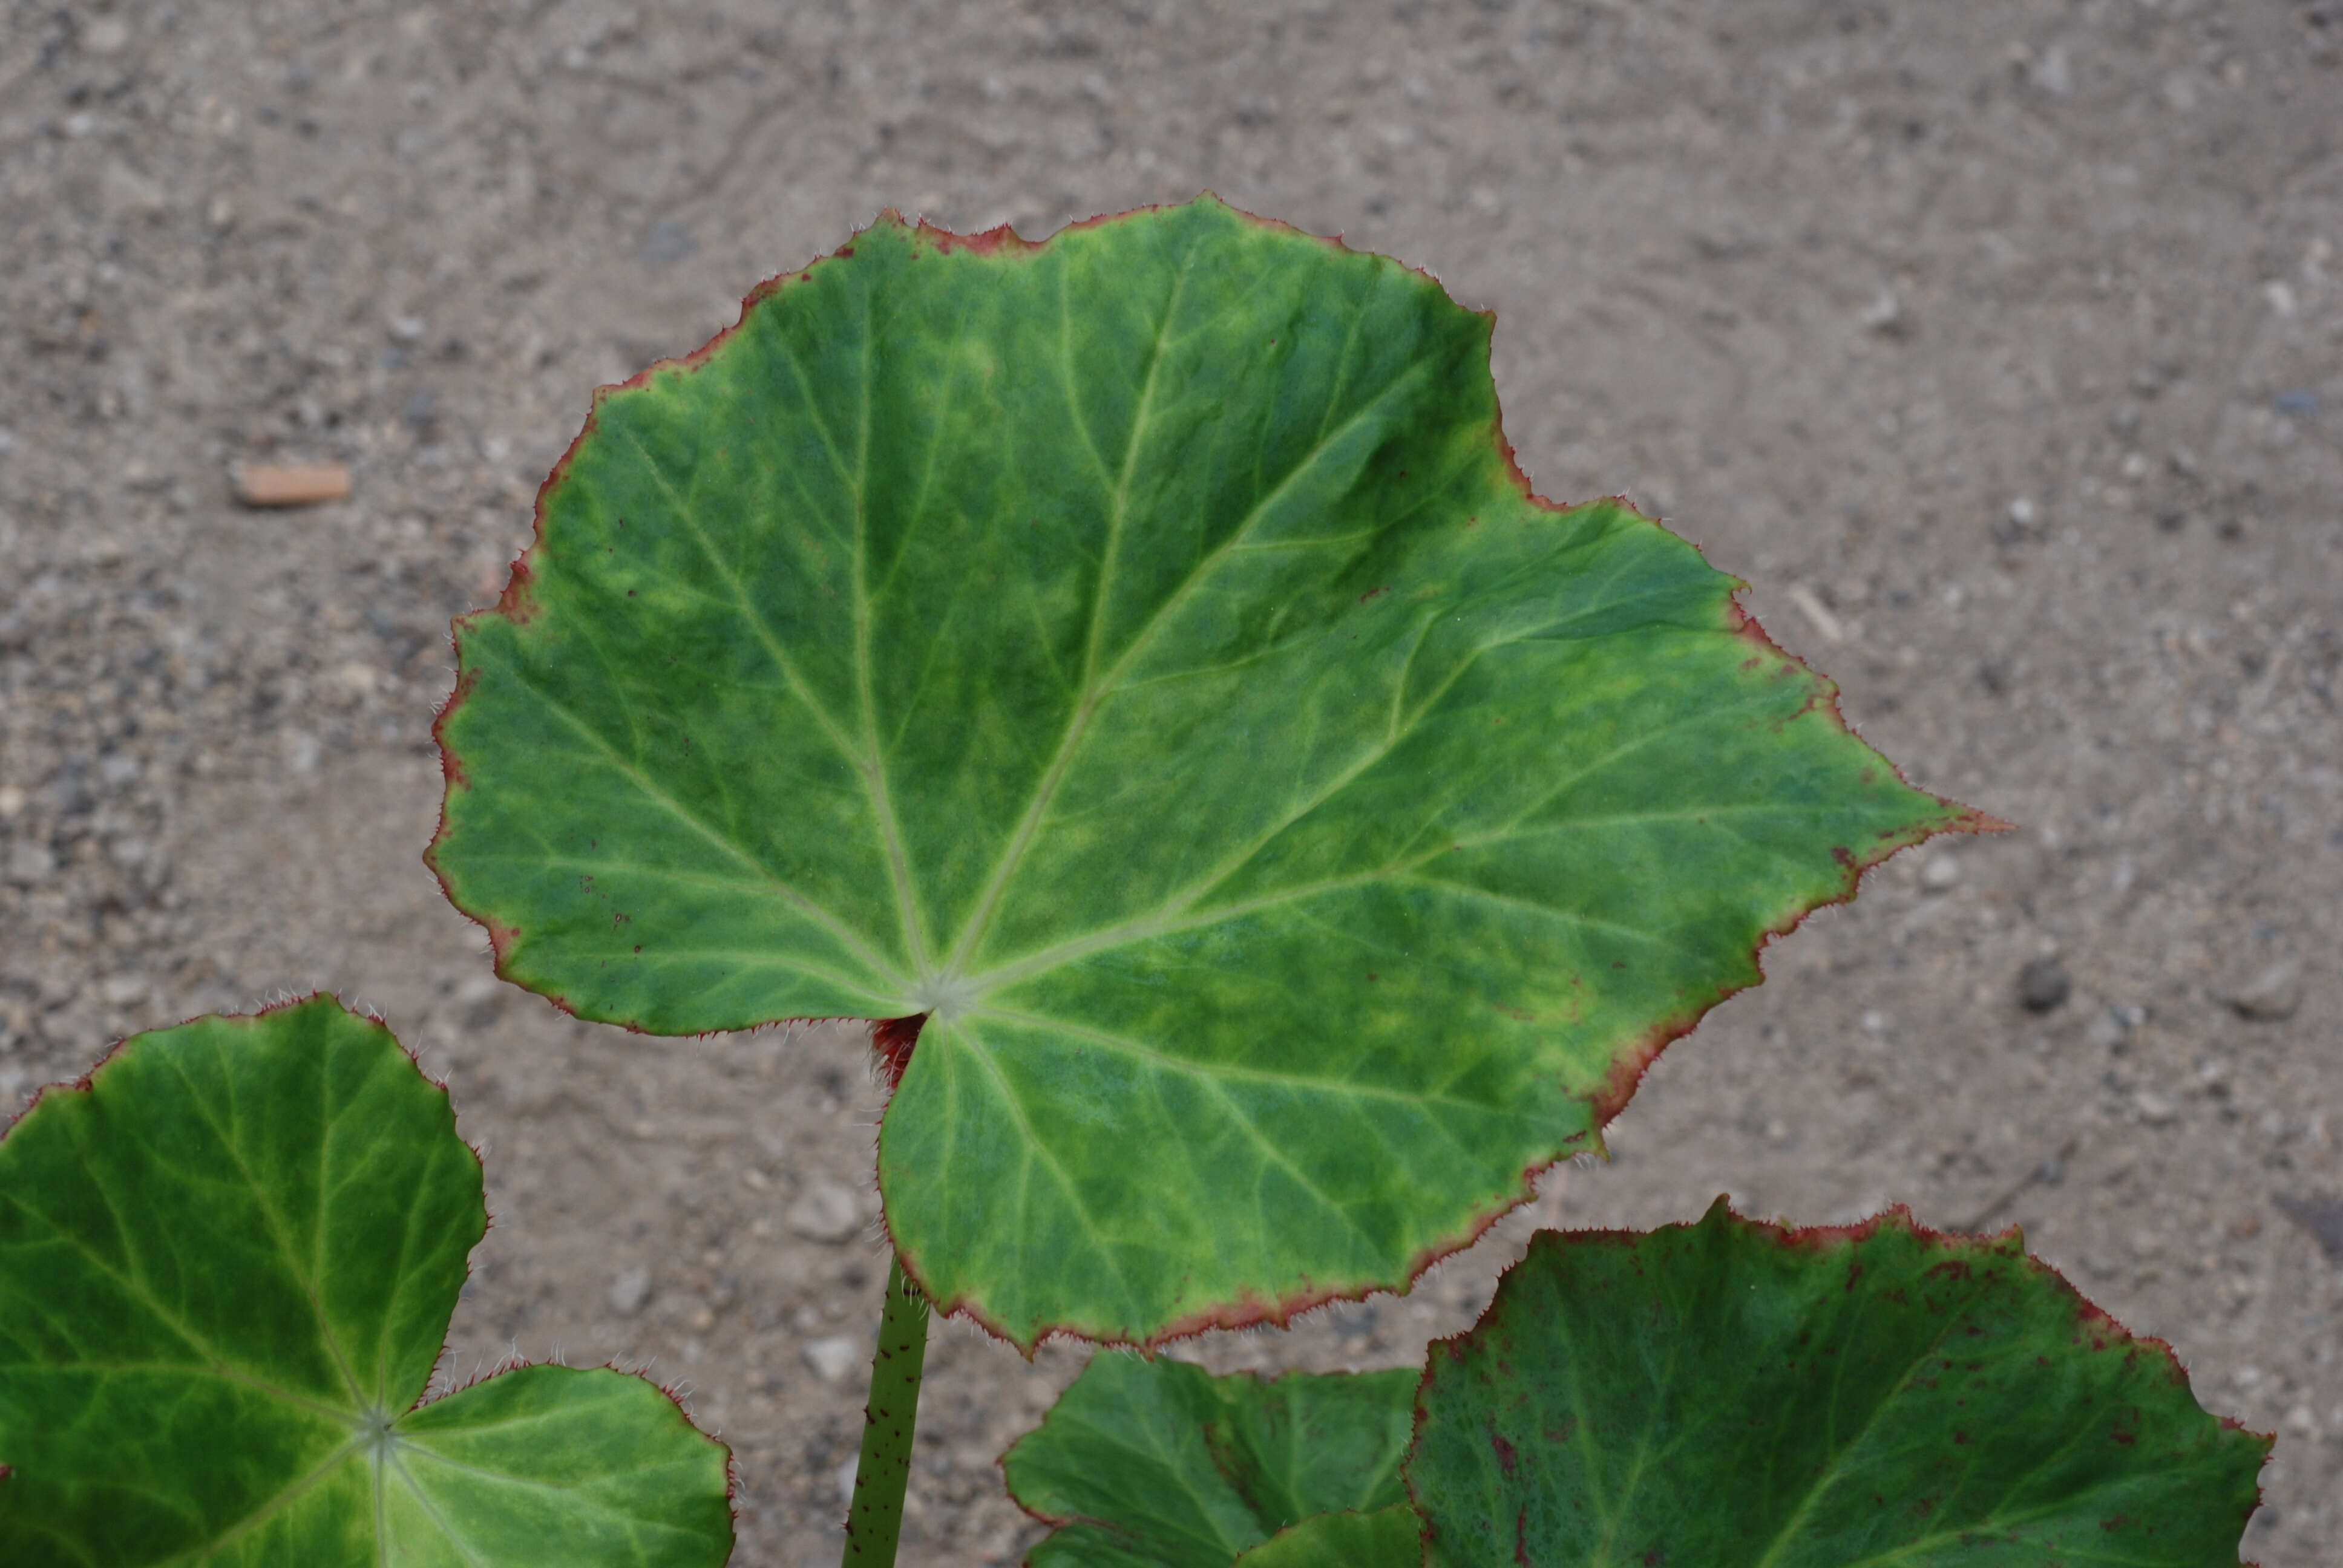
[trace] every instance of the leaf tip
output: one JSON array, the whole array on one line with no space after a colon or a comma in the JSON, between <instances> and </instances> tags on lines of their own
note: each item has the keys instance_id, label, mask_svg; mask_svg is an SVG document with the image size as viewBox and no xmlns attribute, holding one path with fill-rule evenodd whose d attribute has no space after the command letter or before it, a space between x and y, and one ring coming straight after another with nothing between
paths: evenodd
<instances>
[{"instance_id":1,"label":"leaf tip","mask_svg":"<svg viewBox=\"0 0 2343 1568\"><path fill-rule=\"evenodd\" d=\"M930 223L922 216L913 231L919 240L939 256L963 253L982 257L997 256L1014 257L1029 253L1041 247L1018 235L1011 225L1005 223L965 236ZM850 255L850 247L840 255Z\"/></svg>"}]
</instances>

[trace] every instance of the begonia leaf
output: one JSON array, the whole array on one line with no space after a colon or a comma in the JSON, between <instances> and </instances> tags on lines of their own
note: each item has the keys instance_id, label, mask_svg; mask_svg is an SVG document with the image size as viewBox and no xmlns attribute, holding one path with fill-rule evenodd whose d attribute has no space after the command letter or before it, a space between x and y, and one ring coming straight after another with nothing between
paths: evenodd
<instances>
[{"instance_id":1,"label":"begonia leaf","mask_svg":"<svg viewBox=\"0 0 2343 1568\"><path fill-rule=\"evenodd\" d=\"M1221 1568L1291 1526L1322 1513L1405 1505L1398 1468L1410 1439L1415 1370L1355 1374L1287 1374L1272 1381L1243 1373L1216 1377L1190 1363L1101 1352L1067 1390L1039 1427L1020 1439L1002 1460L1011 1495L1027 1511L1061 1527L1029 1554L1030 1568Z\"/></svg>"},{"instance_id":2,"label":"begonia leaf","mask_svg":"<svg viewBox=\"0 0 2343 1568\"><path fill-rule=\"evenodd\" d=\"M1419 1517L1412 1507L1401 1504L1369 1513L1342 1512L1319 1514L1291 1526L1236 1559L1232 1568L1422 1568Z\"/></svg>"},{"instance_id":3,"label":"begonia leaf","mask_svg":"<svg viewBox=\"0 0 2343 1568\"><path fill-rule=\"evenodd\" d=\"M731 1547L727 1454L650 1382L608 1370L521 1366L420 1404L486 1215L479 1161L457 1134L446 1091L427 1081L387 1030L320 997L249 1018L210 1018L130 1039L78 1087L45 1093L0 1141L0 1560L11 1568L199 1563L223 1568L354 1568L384 1563L474 1568L553 1563L649 1568L716 1568Z\"/></svg>"},{"instance_id":4,"label":"begonia leaf","mask_svg":"<svg viewBox=\"0 0 2343 1568\"><path fill-rule=\"evenodd\" d=\"M1916 1229L1900 1209L1858 1227L1790 1231L1735 1217L1721 1201L1699 1222L1647 1232L1543 1232L1504 1278L1481 1322L1431 1350L1406 1476L1427 1524L1429 1563L1777 1568L2004 1568L2054 1563L2180 1568L2233 1564L2269 1442L2207 1415L2167 1346L2132 1336L2025 1251L2019 1236L1949 1237Z\"/></svg>"},{"instance_id":5,"label":"begonia leaf","mask_svg":"<svg viewBox=\"0 0 2343 1568\"><path fill-rule=\"evenodd\" d=\"M1503 440L1488 361L1491 323L1409 268L1204 200L1073 227L1041 245L881 221L833 256L760 288L717 341L608 393L539 497L537 538L498 608L459 622L458 692L438 726L449 782L432 862L455 902L488 927L502 974L585 1017L677 1035L820 1015L873 1019L896 1082L879 1145L879 1178L890 1238L929 1298L1027 1346L1051 1332L1149 1343L1407 1282L1527 1194L1530 1171L1597 1142L1653 1053L1757 973L1755 949L1901 845L1987 820L1909 787L1840 721L1832 687L1766 641L1695 548L1615 500L1561 510L1532 496Z\"/></svg>"}]
</instances>

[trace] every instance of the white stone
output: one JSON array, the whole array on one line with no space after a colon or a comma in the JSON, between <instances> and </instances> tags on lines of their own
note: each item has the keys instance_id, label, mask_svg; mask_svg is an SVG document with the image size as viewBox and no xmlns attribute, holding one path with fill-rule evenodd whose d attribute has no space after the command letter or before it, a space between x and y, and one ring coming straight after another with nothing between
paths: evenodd
<instances>
[{"instance_id":1,"label":"white stone","mask_svg":"<svg viewBox=\"0 0 2343 1568\"><path fill-rule=\"evenodd\" d=\"M2227 999L2234 1011L2247 1019L2268 1021L2282 1020L2292 1016L2302 1000L2302 970L2298 962L2288 960L2271 964Z\"/></svg>"},{"instance_id":2,"label":"white stone","mask_svg":"<svg viewBox=\"0 0 2343 1568\"><path fill-rule=\"evenodd\" d=\"M55 870L55 857L45 846L30 841L15 845L10 853L7 870L9 879L20 885L32 886L46 880Z\"/></svg>"},{"instance_id":3,"label":"white stone","mask_svg":"<svg viewBox=\"0 0 2343 1568\"><path fill-rule=\"evenodd\" d=\"M849 1374L862 1358L860 1342L851 1336L837 1335L809 1341L801 1349L801 1356L808 1365L826 1382L837 1382Z\"/></svg>"},{"instance_id":4,"label":"white stone","mask_svg":"<svg viewBox=\"0 0 2343 1568\"><path fill-rule=\"evenodd\" d=\"M608 1292L608 1300L611 1309L622 1316L632 1316L640 1310L650 1293L651 1277L648 1268L639 1267L622 1273L612 1283Z\"/></svg>"},{"instance_id":5,"label":"white stone","mask_svg":"<svg viewBox=\"0 0 2343 1568\"><path fill-rule=\"evenodd\" d=\"M809 1183L784 1213L784 1221L792 1232L806 1239L833 1243L844 1241L858 1234L863 1224L862 1204L854 1191L834 1181L819 1180Z\"/></svg>"}]
</instances>

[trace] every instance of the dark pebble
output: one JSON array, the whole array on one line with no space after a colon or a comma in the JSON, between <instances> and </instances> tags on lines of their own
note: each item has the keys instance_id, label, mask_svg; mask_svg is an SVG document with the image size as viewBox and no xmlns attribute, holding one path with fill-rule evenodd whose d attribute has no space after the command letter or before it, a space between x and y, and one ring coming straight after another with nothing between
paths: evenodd
<instances>
[{"instance_id":1,"label":"dark pebble","mask_svg":"<svg viewBox=\"0 0 2343 1568\"><path fill-rule=\"evenodd\" d=\"M2071 981L2063 968L2055 959L2042 958L2028 962L2020 970L2017 984L2018 1000L2028 1011L2045 1013L2062 1006L2070 994Z\"/></svg>"},{"instance_id":2,"label":"dark pebble","mask_svg":"<svg viewBox=\"0 0 2343 1568\"><path fill-rule=\"evenodd\" d=\"M2343 1262L2343 1198L2325 1193L2274 1195L2273 1202L2286 1215L2309 1233L2329 1258Z\"/></svg>"}]
</instances>

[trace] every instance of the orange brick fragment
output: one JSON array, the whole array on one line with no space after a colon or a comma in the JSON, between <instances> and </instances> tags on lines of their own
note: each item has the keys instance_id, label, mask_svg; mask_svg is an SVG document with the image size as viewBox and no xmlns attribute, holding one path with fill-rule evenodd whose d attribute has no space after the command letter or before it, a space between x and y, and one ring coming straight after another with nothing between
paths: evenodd
<instances>
[{"instance_id":1,"label":"orange brick fragment","mask_svg":"<svg viewBox=\"0 0 2343 1568\"><path fill-rule=\"evenodd\" d=\"M340 463L283 465L246 463L238 466L234 476L237 498L249 507L281 507L300 506L345 499L351 494L352 484L349 467Z\"/></svg>"}]
</instances>

